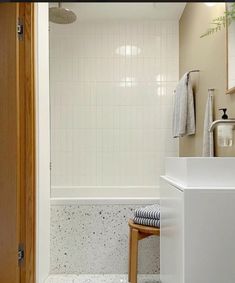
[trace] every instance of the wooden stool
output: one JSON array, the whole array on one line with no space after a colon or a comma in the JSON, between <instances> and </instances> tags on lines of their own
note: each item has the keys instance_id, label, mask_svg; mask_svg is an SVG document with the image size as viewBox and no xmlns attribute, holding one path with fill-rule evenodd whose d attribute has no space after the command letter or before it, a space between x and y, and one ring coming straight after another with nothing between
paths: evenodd
<instances>
[{"instance_id":1,"label":"wooden stool","mask_svg":"<svg viewBox=\"0 0 235 283\"><path fill-rule=\"evenodd\" d=\"M137 278L138 258L138 241L153 235L159 236L160 234L160 229L158 228L142 225L136 224L132 221L134 220L129 220L128 223L130 229L129 236L129 266L128 281L132 283L137 283Z\"/></svg>"}]
</instances>

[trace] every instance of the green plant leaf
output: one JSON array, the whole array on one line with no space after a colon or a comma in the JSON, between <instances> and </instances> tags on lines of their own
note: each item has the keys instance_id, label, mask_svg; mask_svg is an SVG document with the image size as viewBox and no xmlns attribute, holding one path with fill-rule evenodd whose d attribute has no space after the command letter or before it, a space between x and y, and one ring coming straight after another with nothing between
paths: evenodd
<instances>
[{"instance_id":1,"label":"green plant leaf","mask_svg":"<svg viewBox=\"0 0 235 283\"><path fill-rule=\"evenodd\" d=\"M235 2L233 2L229 10L225 11L223 16L216 17L216 18L212 20L211 24L209 24L213 27L208 28L205 33L204 33L199 37L202 38L211 35L219 31L221 31L222 27L224 28L227 26L225 25L230 25L234 20L235 22Z\"/></svg>"}]
</instances>

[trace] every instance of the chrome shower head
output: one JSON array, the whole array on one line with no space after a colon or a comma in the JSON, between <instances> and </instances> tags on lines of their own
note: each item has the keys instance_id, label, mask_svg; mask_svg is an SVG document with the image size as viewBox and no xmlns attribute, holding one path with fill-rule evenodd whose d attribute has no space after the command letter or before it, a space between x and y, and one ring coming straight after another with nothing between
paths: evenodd
<instances>
[{"instance_id":1,"label":"chrome shower head","mask_svg":"<svg viewBox=\"0 0 235 283\"><path fill-rule=\"evenodd\" d=\"M65 8L62 8L61 3L60 4L59 2L58 7L50 7L49 10L49 20L54 23L61 24L68 24L72 23L76 21L77 17L75 13L69 9Z\"/></svg>"}]
</instances>

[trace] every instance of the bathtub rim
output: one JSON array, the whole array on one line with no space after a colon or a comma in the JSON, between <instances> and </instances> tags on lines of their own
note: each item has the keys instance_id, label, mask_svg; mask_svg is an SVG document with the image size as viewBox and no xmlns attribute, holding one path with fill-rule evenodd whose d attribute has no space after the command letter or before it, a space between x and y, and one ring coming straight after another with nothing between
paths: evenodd
<instances>
[{"instance_id":1,"label":"bathtub rim","mask_svg":"<svg viewBox=\"0 0 235 283\"><path fill-rule=\"evenodd\" d=\"M103 198L95 197L97 198L79 197L52 197L50 200L51 206L66 205L126 205L130 205L134 204L136 205L140 204L141 205L146 204L146 205L155 203L159 203L160 199L160 197L139 198L119 198L115 197L111 198L112 197Z\"/></svg>"},{"instance_id":2,"label":"bathtub rim","mask_svg":"<svg viewBox=\"0 0 235 283\"><path fill-rule=\"evenodd\" d=\"M74 198L79 199L93 199L91 200L104 199L109 200L117 199L121 200L126 199L132 200L133 199L152 199L160 197L160 189L159 185L156 186L51 186L51 199L57 198L68 199Z\"/></svg>"}]
</instances>

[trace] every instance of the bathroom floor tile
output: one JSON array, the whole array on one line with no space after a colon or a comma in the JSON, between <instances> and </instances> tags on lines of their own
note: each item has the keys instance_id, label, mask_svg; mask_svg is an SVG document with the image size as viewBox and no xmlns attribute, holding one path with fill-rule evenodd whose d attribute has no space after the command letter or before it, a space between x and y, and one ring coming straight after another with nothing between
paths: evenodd
<instances>
[{"instance_id":1,"label":"bathroom floor tile","mask_svg":"<svg viewBox=\"0 0 235 283\"><path fill-rule=\"evenodd\" d=\"M123 274L111 274L99 275L101 274L95 275L84 274L79 276L75 275L51 275L46 281L46 283L128 283L128 276ZM140 274L142 275L138 275L138 283L158 283L159 281L159 275L153 275L149 274L145 275L146 274Z\"/></svg>"},{"instance_id":2,"label":"bathroom floor tile","mask_svg":"<svg viewBox=\"0 0 235 283\"><path fill-rule=\"evenodd\" d=\"M54 275L50 275L46 280L45 283L78 283L78 277L77 275L63 274L58 274Z\"/></svg>"}]
</instances>

